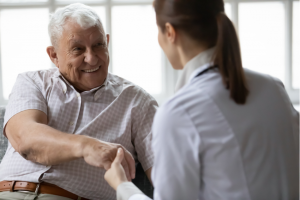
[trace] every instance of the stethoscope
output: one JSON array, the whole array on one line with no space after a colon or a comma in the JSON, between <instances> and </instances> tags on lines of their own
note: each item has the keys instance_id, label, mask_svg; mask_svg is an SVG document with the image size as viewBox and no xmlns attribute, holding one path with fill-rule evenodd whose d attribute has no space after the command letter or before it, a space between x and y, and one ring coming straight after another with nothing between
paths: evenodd
<instances>
[{"instance_id":1,"label":"stethoscope","mask_svg":"<svg viewBox=\"0 0 300 200\"><path fill-rule=\"evenodd\" d=\"M217 68L218 68L217 65L213 65L215 66L211 66L197 74L195 77L198 77L204 74L210 70Z\"/></svg>"}]
</instances>

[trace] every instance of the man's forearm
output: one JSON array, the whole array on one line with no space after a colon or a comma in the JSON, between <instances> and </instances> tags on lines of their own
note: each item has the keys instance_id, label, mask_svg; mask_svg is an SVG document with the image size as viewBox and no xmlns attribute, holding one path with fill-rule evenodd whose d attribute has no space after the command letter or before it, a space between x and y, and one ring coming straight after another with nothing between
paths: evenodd
<instances>
[{"instance_id":1,"label":"man's forearm","mask_svg":"<svg viewBox=\"0 0 300 200\"><path fill-rule=\"evenodd\" d=\"M28 110L19 113L12 117L8 122L4 130L10 142L17 152L21 155L26 159L46 165L52 165L82 157L82 152L84 141L89 138L85 136L64 133L53 128L47 125L47 118L46 114L40 111L36 110Z\"/></svg>"},{"instance_id":2,"label":"man's forearm","mask_svg":"<svg viewBox=\"0 0 300 200\"><path fill-rule=\"evenodd\" d=\"M45 165L51 165L58 164L63 162L73 160L82 157L82 152L84 141L88 139L86 136L69 134L61 132L44 124L33 123L28 125L27 125L25 130L21 130L19 141L17 145L17 150L25 159Z\"/></svg>"},{"instance_id":3,"label":"man's forearm","mask_svg":"<svg viewBox=\"0 0 300 200\"><path fill-rule=\"evenodd\" d=\"M47 125L47 118L46 114L38 110L26 110L15 115L9 120L4 130L10 142L16 151L26 159L35 162L45 165L53 165L80 158L84 158L85 162L90 165L106 169L109 169L111 164L115 157L118 148L122 148L125 152L125 158L122 164L126 172L128 179L134 178L135 172L135 162L131 154L121 145L97 140L97 139L82 135L77 135L65 133L55 129Z\"/></svg>"}]
</instances>

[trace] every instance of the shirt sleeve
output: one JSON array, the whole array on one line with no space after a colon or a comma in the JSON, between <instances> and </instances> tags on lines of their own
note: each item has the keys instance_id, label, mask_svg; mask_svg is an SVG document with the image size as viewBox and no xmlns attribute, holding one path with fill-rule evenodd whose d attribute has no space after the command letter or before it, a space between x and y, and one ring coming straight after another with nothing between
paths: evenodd
<instances>
[{"instance_id":1,"label":"shirt sleeve","mask_svg":"<svg viewBox=\"0 0 300 200\"><path fill-rule=\"evenodd\" d=\"M153 152L151 148L152 138L152 129L151 129L154 117L155 114L158 106L156 101L155 100L155 99L145 92L143 92L143 98L142 98L140 103L141 107L137 107L136 113L134 117L136 122L134 126L133 135L133 143L135 147L135 151L137 152L137 157L142 166L144 170L145 171L152 167L153 167Z\"/></svg>"},{"instance_id":2,"label":"shirt sleeve","mask_svg":"<svg viewBox=\"0 0 300 200\"><path fill-rule=\"evenodd\" d=\"M26 110L33 109L39 110L47 114L47 104L45 99L41 91L41 87L38 86L37 81L34 80L34 75L33 73L31 78L28 74L20 74L17 78L16 82L9 97L8 106L7 104L4 120L4 127L11 118L12 117L18 113ZM3 128L3 132L5 136L5 133Z\"/></svg>"},{"instance_id":3,"label":"shirt sleeve","mask_svg":"<svg viewBox=\"0 0 300 200\"><path fill-rule=\"evenodd\" d=\"M153 129L153 141L152 146L154 153L154 164L152 178L155 187L154 194L154 200L163 200L170 199L174 200L193 199L197 200L200 186L200 166L199 155L200 137L188 115L182 107L183 106L171 106L165 105L164 107L160 108L154 120Z\"/></svg>"}]
</instances>

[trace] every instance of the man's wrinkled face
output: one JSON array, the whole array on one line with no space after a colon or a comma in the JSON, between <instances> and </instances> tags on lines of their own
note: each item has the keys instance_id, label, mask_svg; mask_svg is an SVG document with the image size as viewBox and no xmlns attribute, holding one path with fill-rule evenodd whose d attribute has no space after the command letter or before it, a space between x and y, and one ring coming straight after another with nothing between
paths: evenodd
<instances>
[{"instance_id":1,"label":"man's wrinkled face","mask_svg":"<svg viewBox=\"0 0 300 200\"><path fill-rule=\"evenodd\" d=\"M56 47L57 59L56 65L61 73L74 87L78 92L86 91L90 90L103 84L106 78L108 73L109 57L108 47L109 41L109 35L105 36L103 28L95 27L91 27L87 29L83 29L76 23L70 21L65 24L63 32L61 37L58 42L58 46Z\"/></svg>"}]
</instances>

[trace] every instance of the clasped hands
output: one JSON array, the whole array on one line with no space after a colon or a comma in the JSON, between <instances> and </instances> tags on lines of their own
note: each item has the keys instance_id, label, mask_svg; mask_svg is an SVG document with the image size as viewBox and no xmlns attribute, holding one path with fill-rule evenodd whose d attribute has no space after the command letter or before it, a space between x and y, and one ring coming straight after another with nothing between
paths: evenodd
<instances>
[{"instance_id":1,"label":"clasped hands","mask_svg":"<svg viewBox=\"0 0 300 200\"><path fill-rule=\"evenodd\" d=\"M130 181L135 178L135 162L130 152L123 147L122 145L100 141L95 138L92 142L90 139L83 149L83 157L85 161L92 166L104 168L106 171L104 178L108 182L110 186L116 190L117 186L123 182Z\"/></svg>"}]
</instances>

